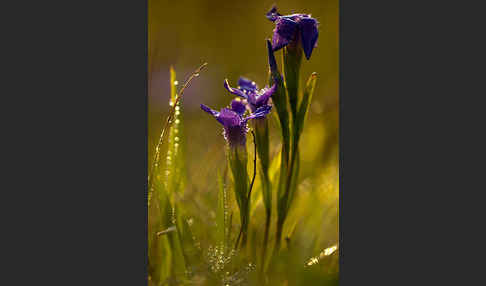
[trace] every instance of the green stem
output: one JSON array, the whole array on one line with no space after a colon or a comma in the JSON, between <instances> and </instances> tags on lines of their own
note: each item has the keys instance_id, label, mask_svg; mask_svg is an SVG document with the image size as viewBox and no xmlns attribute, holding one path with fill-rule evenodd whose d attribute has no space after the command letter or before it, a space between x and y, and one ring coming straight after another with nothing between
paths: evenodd
<instances>
[{"instance_id":1,"label":"green stem","mask_svg":"<svg viewBox=\"0 0 486 286\"><path fill-rule=\"evenodd\" d=\"M264 237L263 246L261 262L261 268L262 272L264 272L265 264L265 260L267 249L268 239L270 226L271 220L271 213L268 213L267 211L266 216L265 228Z\"/></svg>"},{"instance_id":2,"label":"green stem","mask_svg":"<svg viewBox=\"0 0 486 286\"><path fill-rule=\"evenodd\" d=\"M284 140L285 152L287 163L285 169L281 169L279 190L279 194L283 194L279 196L278 207L278 217L276 239L276 250L280 250L282 232L289 207L289 200L293 178L297 179L294 175L294 168L296 160L296 155L298 148L297 112L298 108L298 100L299 78L300 70L302 59L302 47L298 38L290 44L284 48L282 56L285 80L285 86L292 116L292 134L289 132ZM293 145L289 146L291 141ZM289 143L285 146L285 142Z\"/></svg>"},{"instance_id":3,"label":"green stem","mask_svg":"<svg viewBox=\"0 0 486 286\"><path fill-rule=\"evenodd\" d=\"M276 236L276 240L275 253L278 253L279 249L280 250L283 225L285 219L281 219L279 218L277 222Z\"/></svg>"},{"instance_id":4,"label":"green stem","mask_svg":"<svg viewBox=\"0 0 486 286\"><path fill-rule=\"evenodd\" d=\"M246 243L246 237L248 225L249 215L249 198L250 192L248 192L248 182L247 161L247 157L246 146L238 146L234 147L230 147L229 153L229 157L230 165L233 175L234 179L234 186L235 194L240 212L241 230L238 238L235 247L236 248L239 242L240 235L242 238L242 245L244 246Z\"/></svg>"},{"instance_id":5,"label":"green stem","mask_svg":"<svg viewBox=\"0 0 486 286\"><path fill-rule=\"evenodd\" d=\"M283 49L283 59L284 73L287 92L288 97L293 119L295 119L297 115L298 99L299 81L300 69L303 55L302 48L300 43L300 39L296 39Z\"/></svg>"}]
</instances>

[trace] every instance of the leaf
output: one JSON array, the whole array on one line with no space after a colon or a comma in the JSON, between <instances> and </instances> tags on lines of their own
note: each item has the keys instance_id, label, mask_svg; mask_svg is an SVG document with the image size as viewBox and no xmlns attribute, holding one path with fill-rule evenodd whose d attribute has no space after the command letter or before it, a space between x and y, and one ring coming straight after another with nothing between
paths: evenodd
<instances>
[{"instance_id":1,"label":"leaf","mask_svg":"<svg viewBox=\"0 0 486 286\"><path fill-rule=\"evenodd\" d=\"M170 67L170 105L169 114L158 141L151 171L148 182L149 194L148 198L149 212L149 275L154 282L158 284L170 278L175 278L175 273L186 272L186 257L183 238L184 228L184 217L182 211L178 204L178 198L184 188L185 173L183 152L181 147L182 139L182 118L181 101L184 90L195 76L199 76L199 72L205 67L206 63L194 71L177 94L177 83L175 70ZM162 146L166 133L169 137L166 156L162 156ZM161 165L161 157L166 158L163 169ZM156 235L161 233L166 235Z\"/></svg>"},{"instance_id":2,"label":"leaf","mask_svg":"<svg viewBox=\"0 0 486 286\"><path fill-rule=\"evenodd\" d=\"M283 61L285 81L285 85L289 102L293 117L295 120L297 113L298 100L299 80L300 70L302 59L302 49L299 44L297 45L290 44L283 48ZM297 42L300 43L300 41Z\"/></svg>"},{"instance_id":3,"label":"leaf","mask_svg":"<svg viewBox=\"0 0 486 286\"><path fill-rule=\"evenodd\" d=\"M291 183L287 204L287 208L286 212L288 213L293 201L294 197L294 195L298 187L298 177L300 169L300 153L297 149L296 154L296 160L295 165L292 176L293 176Z\"/></svg>"},{"instance_id":4,"label":"leaf","mask_svg":"<svg viewBox=\"0 0 486 286\"><path fill-rule=\"evenodd\" d=\"M223 177L219 171L217 175L218 179L218 198L217 221L217 236L219 241L226 247L227 245L226 239L227 235L226 236L227 228L227 218L228 208L226 188L226 169Z\"/></svg>"},{"instance_id":5,"label":"leaf","mask_svg":"<svg viewBox=\"0 0 486 286\"><path fill-rule=\"evenodd\" d=\"M249 202L247 197L248 193L249 185L249 178L247 168L248 155L247 153L246 146L239 146L235 147L229 147L229 162L233 177L234 183L234 189L235 195L240 212L240 217L242 240L242 244L245 245L247 236L247 230L249 223Z\"/></svg>"},{"instance_id":6,"label":"leaf","mask_svg":"<svg viewBox=\"0 0 486 286\"><path fill-rule=\"evenodd\" d=\"M176 79L176 74L174 69L172 65L170 67L170 88L171 86L170 102L173 103L169 106L172 106L174 102L175 104L177 88L178 83Z\"/></svg>"},{"instance_id":7,"label":"leaf","mask_svg":"<svg viewBox=\"0 0 486 286\"><path fill-rule=\"evenodd\" d=\"M296 134L298 139L303 129L303 127L310 104L315 88L317 77L317 73L313 72L315 73L312 73L308 80L304 91L302 100L300 105L299 108L296 120L297 124L296 125L297 132L296 130Z\"/></svg>"},{"instance_id":8,"label":"leaf","mask_svg":"<svg viewBox=\"0 0 486 286\"><path fill-rule=\"evenodd\" d=\"M153 165L150 173L148 179L148 191L149 189L148 203L150 206L151 201L153 186L156 174L158 174L160 162L160 151L165 139L165 135L174 121L173 117L176 112L176 108L183 95L185 89L189 84L193 78L198 76L202 69L206 67L208 63L204 63L195 71L194 71L186 81L180 90L178 95L174 93L175 101L170 100L171 106L169 109L169 114L163 127L157 144L155 150L154 158L152 163ZM176 81L174 80L170 83L171 87L171 99L175 89ZM171 66L171 78L175 80L175 72Z\"/></svg>"},{"instance_id":9,"label":"leaf","mask_svg":"<svg viewBox=\"0 0 486 286\"><path fill-rule=\"evenodd\" d=\"M271 186L278 182L279 169L281 158L281 152L280 150L272 160L270 165L268 175L269 173L269 178ZM262 197L262 193L257 191L256 193L252 194L252 203L250 206L250 217L253 217L254 214L257 206L261 203ZM275 201L271 200L272 204L271 209L275 208L274 207L274 202ZM260 187L261 190L261 185L255 184L254 188L255 187ZM272 189L270 189L270 196L272 196Z\"/></svg>"},{"instance_id":10,"label":"leaf","mask_svg":"<svg viewBox=\"0 0 486 286\"><path fill-rule=\"evenodd\" d=\"M260 164L259 170L260 176L260 184L263 196L266 212L269 213L271 212L271 185L268 171L269 171L270 158L269 157L269 140L268 119L258 119L253 121L256 137L255 135L256 145L257 151Z\"/></svg>"},{"instance_id":11,"label":"leaf","mask_svg":"<svg viewBox=\"0 0 486 286\"><path fill-rule=\"evenodd\" d=\"M149 213L148 222L148 271L151 278L157 285L169 277L172 270L172 250L167 236L158 236L157 233L170 227L170 212L171 206L162 183L157 183L157 180L154 184L152 203L148 209Z\"/></svg>"},{"instance_id":12,"label":"leaf","mask_svg":"<svg viewBox=\"0 0 486 286\"><path fill-rule=\"evenodd\" d=\"M269 87L276 83L277 88L272 97L272 101L276 109L281 129L282 140L283 144L282 147L283 155L282 159L284 164L288 164L290 149L290 120L288 110L287 97L287 93L284 84L283 78L277 68L274 54L271 42L267 39L267 47L270 67L269 76Z\"/></svg>"}]
</instances>

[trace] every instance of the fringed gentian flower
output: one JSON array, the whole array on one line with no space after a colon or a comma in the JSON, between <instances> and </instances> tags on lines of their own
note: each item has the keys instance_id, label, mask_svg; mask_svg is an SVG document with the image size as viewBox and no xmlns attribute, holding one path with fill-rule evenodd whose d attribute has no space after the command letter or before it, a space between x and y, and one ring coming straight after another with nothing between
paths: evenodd
<instances>
[{"instance_id":1,"label":"fringed gentian flower","mask_svg":"<svg viewBox=\"0 0 486 286\"><path fill-rule=\"evenodd\" d=\"M272 106L264 105L254 110L249 116L243 117L246 109L244 103L239 100L234 99L231 103L231 108L222 108L220 112L219 112L201 104L201 109L214 116L217 121L223 125L224 131L224 136L230 147L245 146L246 142L246 135L248 131L247 123L250 119L263 118L270 112Z\"/></svg>"},{"instance_id":2,"label":"fringed gentian flower","mask_svg":"<svg viewBox=\"0 0 486 286\"><path fill-rule=\"evenodd\" d=\"M267 105L261 106L245 117L246 107L244 103L238 99L234 99L231 103L230 108L222 108L220 112L201 104L201 108L205 111L214 116L217 121L223 125L224 131L224 136L229 146L228 158L234 181L234 186L235 196L240 212L241 229L240 233L241 237L241 243L243 247L246 245L249 221L250 191L249 181L247 169L246 135L248 131L247 122L251 119L263 118L271 111L271 106ZM236 245L238 245L240 240L240 235L238 237Z\"/></svg>"},{"instance_id":3,"label":"fringed gentian flower","mask_svg":"<svg viewBox=\"0 0 486 286\"><path fill-rule=\"evenodd\" d=\"M233 88L229 85L228 80L225 80L224 87L231 93L235 95L243 98L247 100L249 106L251 111L254 112L260 108L267 106L269 99L276 89L276 83L271 88L266 87L262 89L258 89L258 87L255 82L250 80L243 77L240 77L238 81L238 88Z\"/></svg>"},{"instance_id":4,"label":"fringed gentian flower","mask_svg":"<svg viewBox=\"0 0 486 286\"><path fill-rule=\"evenodd\" d=\"M307 59L308 61L316 44L318 36L318 32L317 28L319 24L317 20L306 14L292 14L283 16L277 12L277 8L275 6L265 15L268 19L276 24L274 31L272 42L273 50L276 51L291 43L295 43L301 40L302 46Z\"/></svg>"}]
</instances>

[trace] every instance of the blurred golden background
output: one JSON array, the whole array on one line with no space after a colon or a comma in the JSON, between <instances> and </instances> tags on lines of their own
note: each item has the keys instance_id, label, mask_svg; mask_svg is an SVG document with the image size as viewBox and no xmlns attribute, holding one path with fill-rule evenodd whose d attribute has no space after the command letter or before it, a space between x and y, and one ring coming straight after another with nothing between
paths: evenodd
<instances>
[{"instance_id":1,"label":"blurred golden background","mask_svg":"<svg viewBox=\"0 0 486 286\"><path fill-rule=\"evenodd\" d=\"M192 144L188 148L189 158L204 156L210 146L218 145L222 147L224 143L221 136L221 127L199 109L199 104L203 103L217 110L230 102L231 96L223 87L223 81L226 77L233 86L240 76L245 76L255 81L261 87L266 84L268 75L266 39L271 37L274 24L265 18L265 14L275 2L281 14L302 13L309 13L320 22L317 46L308 62L304 59L301 75L301 81L305 81L312 71L318 72L318 80L306 128L319 133L323 132L325 142L319 157L311 158L324 164L329 160L337 160L338 134L338 0L270 1L216 1L212 0L188 1L149 0L148 18L149 22L149 150L151 154L160 133L160 128L167 111L170 93L169 80L169 66L174 65L180 83L203 62L208 62L208 66L186 91L184 102L185 128ZM213 154L212 159L222 159L225 154ZM280 50L275 54L281 71ZM309 135L309 130L304 133Z\"/></svg>"}]
</instances>

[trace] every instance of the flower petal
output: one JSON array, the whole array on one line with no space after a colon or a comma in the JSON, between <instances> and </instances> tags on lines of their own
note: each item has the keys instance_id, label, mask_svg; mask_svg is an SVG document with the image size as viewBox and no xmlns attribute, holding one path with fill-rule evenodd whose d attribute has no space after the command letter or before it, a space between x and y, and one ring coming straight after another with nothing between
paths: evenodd
<instances>
[{"instance_id":1,"label":"flower petal","mask_svg":"<svg viewBox=\"0 0 486 286\"><path fill-rule=\"evenodd\" d=\"M256 101L255 105L258 106L266 105L271 95L275 92L276 89L276 85L275 82L271 88L267 88L262 90L263 92L256 100Z\"/></svg>"},{"instance_id":2,"label":"flower petal","mask_svg":"<svg viewBox=\"0 0 486 286\"><path fill-rule=\"evenodd\" d=\"M215 117L217 117L219 114L219 112L210 108L207 106L203 104L200 104L201 109L214 116Z\"/></svg>"},{"instance_id":3,"label":"flower petal","mask_svg":"<svg viewBox=\"0 0 486 286\"><path fill-rule=\"evenodd\" d=\"M282 15L278 13L277 10L276 6L274 5L269 12L268 11L266 15L267 19L268 19L273 22L277 20L279 16L281 16Z\"/></svg>"},{"instance_id":4,"label":"flower petal","mask_svg":"<svg viewBox=\"0 0 486 286\"><path fill-rule=\"evenodd\" d=\"M282 18L290 19L297 22L301 20L302 18L306 18L310 17L310 15L298 13L294 14L293 14L282 16Z\"/></svg>"},{"instance_id":5,"label":"flower petal","mask_svg":"<svg viewBox=\"0 0 486 286\"><path fill-rule=\"evenodd\" d=\"M257 94L255 93L248 93L247 96L247 100L250 105L250 106L254 106L256 105L257 97L256 98Z\"/></svg>"},{"instance_id":6,"label":"flower petal","mask_svg":"<svg viewBox=\"0 0 486 286\"><path fill-rule=\"evenodd\" d=\"M247 95L241 90L230 87L227 79L225 79L224 83L224 87L231 93L237 96L239 96L243 98L247 99Z\"/></svg>"},{"instance_id":7,"label":"flower petal","mask_svg":"<svg viewBox=\"0 0 486 286\"><path fill-rule=\"evenodd\" d=\"M215 117L217 121L224 125L224 123L219 119L220 112L217 111L210 108L203 104L200 104L201 109L204 111L205 111Z\"/></svg>"},{"instance_id":8,"label":"flower petal","mask_svg":"<svg viewBox=\"0 0 486 286\"><path fill-rule=\"evenodd\" d=\"M290 19L286 18L280 18L276 20L276 27L274 31L272 40L273 50L276 51L287 45L289 42L295 38L295 35L299 25L298 23Z\"/></svg>"},{"instance_id":9,"label":"flower petal","mask_svg":"<svg viewBox=\"0 0 486 286\"><path fill-rule=\"evenodd\" d=\"M302 18L299 22L299 26L301 34L303 49L307 59L308 61L316 44L318 36L318 23L315 19L311 18Z\"/></svg>"},{"instance_id":10,"label":"flower petal","mask_svg":"<svg viewBox=\"0 0 486 286\"><path fill-rule=\"evenodd\" d=\"M240 77L238 81L239 88L242 89L250 91L255 92L258 87L254 81L251 81L251 80L244 77Z\"/></svg>"},{"instance_id":11,"label":"flower petal","mask_svg":"<svg viewBox=\"0 0 486 286\"><path fill-rule=\"evenodd\" d=\"M244 103L240 100L233 99L231 103L231 110L235 112L239 115L241 116L245 113L246 109L246 107Z\"/></svg>"},{"instance_id":12,"label":"flower petal","mask_svg":"<svg viewBox=\"0 0 486 286\"><path fill-rule=\"evenodd\" d=\"M241 125L241 118L237 113L232 110L227 108L223 108L219 114L218 119L225 127L232 127Z\"/></svg>"},{"instance_id":13,"label":"flower petal","mask_svg":"<svg viewBox=\"0 0 486 286\"><path fill-rule=\"evenodd\" d=\"M267 38L267 43L268 55L270 71L273 72L277 71L277 66L275 57L272 46L271 42Z\"/></svg>"},{"instance_id":14,"label":"flower petal","mask_svg":"<svg viewBox=\"0 0 486 286\"><path fill-rule=\"evenodd\" d=\"M251 114L242 121L245 123L250 119L263 118L271 111L272 107L271 105L266 105L259 108L253 113Z\"/></svg>"}]
</instances>

